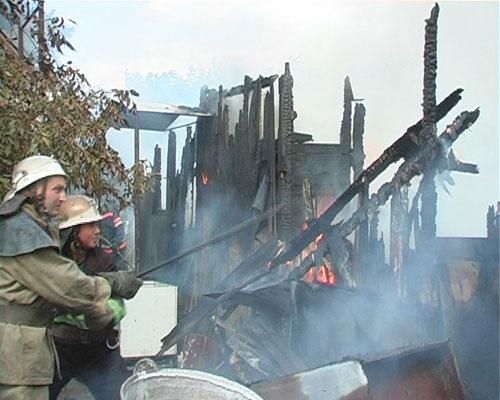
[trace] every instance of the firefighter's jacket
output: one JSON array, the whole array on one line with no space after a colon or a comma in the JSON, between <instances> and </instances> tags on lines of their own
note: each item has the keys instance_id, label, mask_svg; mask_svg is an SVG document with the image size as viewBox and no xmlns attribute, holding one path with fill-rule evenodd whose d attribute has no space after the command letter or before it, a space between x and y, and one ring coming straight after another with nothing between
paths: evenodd
<instances>
[{"instance_id":1,"label":"firefighter's jacket","mask_svg":"<svg viewBox=\"0 0 500 400\"><path fill-rule=\"evenodd\" d=\"M53 311L57 306L81 312L91 317L93 329L100 329L113 321L113 314L107 304L111 290L110 286L104 278L88 276L81 272L74 262L62 256L59 251L59 234L57 228L49 225L46 219L36 212L32 204L24 204L20 210L11 216L0 217L0 385L47 385L51 383L54 375L55 350L52 337L47 333L47 328L51 323L54 315Z\"/></svg>"}]
</instances>

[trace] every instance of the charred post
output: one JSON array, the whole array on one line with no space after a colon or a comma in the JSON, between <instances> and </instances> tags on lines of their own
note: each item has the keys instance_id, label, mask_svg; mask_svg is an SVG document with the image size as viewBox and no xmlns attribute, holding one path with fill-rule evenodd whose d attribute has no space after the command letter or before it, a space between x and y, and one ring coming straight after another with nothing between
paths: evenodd
<instances>
[{"instance_id":1,"label":"charred post","mask_svg":"<svg viewBox=\"0 0 500 400\"><path fill-rule=\"evenodd\" d=\"M192 126L187 126L186 137L183 149L181 163L181 168L179 182L179 186L177 202L178 206L178 217L177 219L180 231L183 232L186 226L191 226L193 222L192 219L192 212L189 212L189 216L187 219L186 210L188 201L192 206L192 199L190 202L190 193L188 193L190 186L192 192L192 187L194 171L193 172L194 164L194 143L192 137Z\"/></svg>"},{"instance_id":2,"label":"charred post","mask_svg":"<svg viewBox=\"0 0 500 400\"><path fill-rule=\"evenodd\" d=\"M407 252L405 246L406 242L405 237L407 225L408 205L408 188L406 184L400 188L395 189L391 198L390 227L390 244L389 265L393 273L395 286L400 297L404 296L403 268L405 267L406 256Z\"/></svg>"},{"instance_id":3,"label":"charred post","mask_svg":"<svg viewBox=\"0 0 500 400\"><path fill-rule=\"evenodd\" d=\"M352 138L351 134L352 118L352 102L354 98L349 76L346 76L344 82L343 112L340 133L340 140L341 152L349 159L351 158L352 150ZM351 163L344 165L345 170L343 171L342 175L347 180L342 185L342 190L345 190L351 184L350 177Z\"/></svg>"},{"instance_id":4,"label":"charred post","mask_svg":"<svg viewBox=\"0 0 500 400\"><path fill-rule=\"evenodd\" d=\"M423 277L423 291L428 293L424 296L430 304L435 304L437 300L436 288L437 282L432 278L435 273L436 259L435 251L436 237L437 195L435 181L436 168L429 163L423 174L421 208L421 235L419 251L421 264L421 268L425 270ZM436 135L436 87L437 65L437 21L440 7L436 4L432 10L430 18L426 20L425 33L424 64L423 93L423 125L419 137L421 144L428 144L435 154L438 150L438 143Z\"/></svg>"},{"instance_id":5,"label":"charred post","mask_svg":"<svg viewBox=\"0 0 500 400\"><path fill-rule=\"evenodd\" d=\"M162 178L161 169L161 148L156 144L154 151L154 156L152 172L154 181L153 186L154 195L153 200L153 206L152 210L153 214L158 212L161 208L161 176Z\"/></svg>"},{"instance_id":6,"label":"charred post","mask_svg":"<svg viewBox=\"0 0 500 400\"><path fill-rule=\"evenodd\" d=\"M285 63L285 73L279 79L279 117L278 140L278 202L285 206L278 216L278 227L280 237L285 240L289 240L292 236L292 192L291 188L292 184L292 172L291 168L292 146L293 122L295 118L293 106L293 78L290 72L290 68L289 63Z\"/></svg>"},{"instance_id":7,"label":"charred post","mask_svg":"<svg viewBox=\"0 0 500 400\"><path fill-rule=\"evenodd\" d=\"M366 111L364 105L360 103L356 103L354 112L353 127L353 132L352 136L353 142L352 158L351 162L353 170L353 179L356 180L363 171L365 157L363 141L364 141L364 127ZM356 233L354 242L355 252L355 257L356 277L359 284L362 279L363 274L367 264L368 228L368 220L361 223ZM365 183L358 196L358 207L363 207L368 198L369 192L369 184Z\"/></svg>"},{"instance_id":8,"label":"charred post","mask_svg":"<svg viewBox=\"0 0 500 400\"><path fill-rule=\"evenodd\" d=\"M353 170L354 176L355 181L363 171L365 157L363 141L364 143L364 130L366 110L363 104L357 103L355 107L353 125L353 136L352 163Z\"/></svg>"},{"instance_id":9,"label":"charred post","mask_svg":"<svg viewBox=\"0 0 500 400\"><path fill-rule=\"evenodd\" d=\"M276 217L275 212L277 204L276 191L276 156L275 133L275 122L274 99L274 83L271 83L265 97L264 104L264 112L263 153L262 162L267 166L266 173L269 177L269 207L272 212L268 220L268 232L271 237L276 235L277 231Z\"/></svg>"},{"instance_id":10,"label":"charred post","mask_svg":"<svg viewBox=\"0 0 500 400\"><path fill-rule=\"evenodd\" d=\"M168 233L169 238L173 238L172 229L175 224L176 208L176 135L174 131L170 129L168 137L167 163L166 188L166 204L167 226ZM169 248L168 255L173 255L173 248ZM172 241L170 241L169 247L174 247Z\"/></svg>"}]
</instances>

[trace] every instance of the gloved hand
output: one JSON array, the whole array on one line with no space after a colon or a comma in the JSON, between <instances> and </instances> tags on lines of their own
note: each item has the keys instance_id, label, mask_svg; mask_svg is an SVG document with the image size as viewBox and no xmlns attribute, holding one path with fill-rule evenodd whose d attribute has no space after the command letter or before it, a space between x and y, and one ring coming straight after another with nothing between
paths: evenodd
<instances>
[{"instance_id":1,"label":"gloved hand","mask_svg":"<svg viewBox=\"0 0 500 400\"><path fill-rule=\"evenodd\" d=\"M111 287L111 294L114 296L120 297L125 299L129 299L135 296L135 295L144 282L140 279L135 277L134 273L127 271L118 271L116 272L107 272L99 273L98 275L106 279L110 283Z\"/></svg>"}]
</instances>

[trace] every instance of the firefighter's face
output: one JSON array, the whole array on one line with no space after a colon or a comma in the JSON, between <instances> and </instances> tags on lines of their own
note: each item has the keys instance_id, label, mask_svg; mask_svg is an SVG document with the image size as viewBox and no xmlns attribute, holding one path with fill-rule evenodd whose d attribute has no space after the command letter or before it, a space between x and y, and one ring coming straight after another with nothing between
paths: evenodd
<instances>
[{"instance_id":1,"label":"firefighter's face","mask_svg":"<svg viewBox=\"0 0 500 400\"><path fill-rule=\"evenodd\" d=\"M37 185L37 195L43 195L43 206L44 210L50 217L54 217L58 215L61 204L65 201L66 197L66 181L64 177L60 176L54 176L52 177L48 177L44 185Z\"/></svg>"},{"instance_id":2,"label":"firefighter's face","mask_svg":"<svg viewBox=\"0 0 500 400\"><path fill-rule=\"evenodd\" d=\"M78 236L79 241L82 248L90 250L95 248L98 246L100 235L100 228L98 222L89 223L80 225Z\"/></svg>"}]
</instances>

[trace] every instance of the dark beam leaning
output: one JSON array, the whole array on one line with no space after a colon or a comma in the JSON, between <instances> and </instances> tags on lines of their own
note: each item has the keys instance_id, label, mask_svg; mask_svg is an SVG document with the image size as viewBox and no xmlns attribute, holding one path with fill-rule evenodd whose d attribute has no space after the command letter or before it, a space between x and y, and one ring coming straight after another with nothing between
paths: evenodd
<instances>
[{"instance_id":1,"label":"dark beam leaning","mask_svg":"<svg viewBox=\"0 0 500 400\"><path fill-rule=\"evenodd\" d=\"M399 167L392 180L383 184L376 193L372 194L366 206L357 210L350 219L341 224L341 235L345 237L351 233L360 222L366 218L367 213L373 212L379 207L385 203L397 188L408 184L412 178L422 173L422 169L426 167L424 163L429 157L429 152L434 152L430 145L423 148L420 154L413 159L405 162ZM451 125L447 126L443 133L439 137L439 142L443 145L451 140L453 142L467 129L476 121L479 116L479 109L472 111L464 111L455 119ZM439 160L435 160L434 165L426 166L436 168Z\"/></svg>"}]
</instances>

